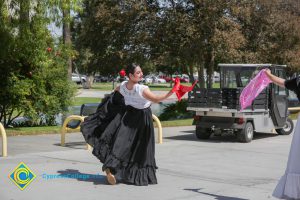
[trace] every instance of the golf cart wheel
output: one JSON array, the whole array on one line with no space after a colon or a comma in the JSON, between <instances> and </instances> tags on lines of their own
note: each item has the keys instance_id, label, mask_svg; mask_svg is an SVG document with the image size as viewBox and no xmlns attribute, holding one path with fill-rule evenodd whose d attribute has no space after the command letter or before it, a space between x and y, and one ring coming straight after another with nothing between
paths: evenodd
<instances>
[{"instance_id":1,"label":"golf cart wheel","mask_svg":"<svg viewBox=\"0 0 300 200\"><path fill-rule=\"evenodd\" d=\"M238 141L245 143L247 143L251 142L253 138L254 132L253 124L251 122L247 122L244 129L240 130L237 134L237 137Z\"/></svg>"},{"instance_id":2,"label":"golf cart wheel","mask_svg":"<svg viewBox=\"0 0 300 200\"><path fill-rule=\"evenodd\" d=\"M211 134L211 129L207 128L202 128L198 126L196 126L196 137L199 139L209 139Z\"/></svg>"},{"instance_id":3,"label":"golf cart wheel","mask_svg":"<svg viewBox=\"0 0 300 200\"><path fill-rule=\"evenodd\" d=\"M276 132L280 135L287 135L291 134L294 128L294 126L293 121L289 118L287 118L287 120L284 125L283 128L277 129L276 128Z\"/></svg>"}]
</instances>

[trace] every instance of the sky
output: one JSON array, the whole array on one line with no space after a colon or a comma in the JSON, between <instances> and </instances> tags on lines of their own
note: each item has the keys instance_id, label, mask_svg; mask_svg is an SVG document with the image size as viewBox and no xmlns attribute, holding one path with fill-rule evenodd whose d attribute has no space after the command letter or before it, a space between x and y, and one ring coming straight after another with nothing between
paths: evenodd
<instances>
[{"instance_id":1,"label":"sky","mask_svg":"<svg viewBox=\"0 0 300 200\"><path fill-rule=\"evenodd\" d=\"M48 30L51 32L52 36L56 38L62 36L62 27L58 27L54 24L56 23L52 23L48 25Z\"/></svg>"}]
</instances>

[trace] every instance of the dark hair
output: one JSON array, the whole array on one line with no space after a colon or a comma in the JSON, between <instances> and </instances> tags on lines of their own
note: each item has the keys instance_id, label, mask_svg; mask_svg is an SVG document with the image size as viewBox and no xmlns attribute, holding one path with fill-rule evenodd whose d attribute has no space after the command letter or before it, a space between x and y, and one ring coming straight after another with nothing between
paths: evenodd
<instances>
[{"instance_id":1,"label":"dark hair","mask_svg":"<svg viewBox=\"0 0 300 200\"><path fill-rule=\"evenodd\" d=\"M137 67L139 67L139 64L133 63L128 65L127 64L125 71L128 77L129 77L130 72L132 74L134 74L136 66Z\"/></svg>"}]
</instances>

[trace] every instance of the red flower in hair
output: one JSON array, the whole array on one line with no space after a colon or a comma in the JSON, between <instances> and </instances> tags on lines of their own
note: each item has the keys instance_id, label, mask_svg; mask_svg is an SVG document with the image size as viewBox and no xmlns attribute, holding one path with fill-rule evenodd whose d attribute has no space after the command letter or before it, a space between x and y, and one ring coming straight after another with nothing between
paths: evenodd
<instances>
[{"instance_id":1,"label":"red flower in hair","mask_svg":"<svg viewBox=\"0 0 300 200\"><path fill-rule=\"evenodd\" d=\"M119 73L119 74L121 77L125 77L126 75L126 73L124 69L122 69Z\"/></svg>"}]
</instances>

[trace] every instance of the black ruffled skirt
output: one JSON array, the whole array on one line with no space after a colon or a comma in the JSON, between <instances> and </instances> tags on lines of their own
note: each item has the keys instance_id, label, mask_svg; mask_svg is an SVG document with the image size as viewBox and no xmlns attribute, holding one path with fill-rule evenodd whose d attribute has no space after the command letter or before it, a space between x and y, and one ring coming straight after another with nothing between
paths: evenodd
<instances>
[{"instance_id":1,"label":"black ruffled skirt","mask_svg":"<svg viewBox=\"0 0 300 200\"><path fill-rule=\"evenodd\" d=\"M157 184L156 174L155 173L157 168L154 155L155 151L154 131L151 108L139 109L129 106L125 106L123 97L119 92L115 92L102 103L98 108L96 113L87 117L81 127L81 131L87 143L93 146L93 153L103 164L102 170L109 168L119 182L137 185Z\"/></svg>"}]
</instances>

